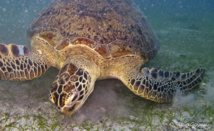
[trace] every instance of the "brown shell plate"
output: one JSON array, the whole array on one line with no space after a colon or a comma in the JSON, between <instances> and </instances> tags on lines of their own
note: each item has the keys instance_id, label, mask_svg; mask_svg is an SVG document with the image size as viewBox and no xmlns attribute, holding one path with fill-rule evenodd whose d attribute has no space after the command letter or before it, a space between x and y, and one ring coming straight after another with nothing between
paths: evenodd
<instances>
[{"instance_id":1,"label":"brown shell plate","mask_svg":"<svg viewBox=\"0 0 214 131\"><path fill-rule=\"evenodd\" d=\"M84 44L92 48L96 51L100 53L105 59L111 56L115 57L130 54L135 54L145 59L149 60L153 58L157 52L159 48L159 44L157 39L146 20L142 13L132 1L133 0L54 0L48 7L42 11L36 19L28 30L28 35L30 40L34 35L39 35L45 39L53 46L57 49L60 50L64 48L70 44Z\"/></svg>"}]
</instances>

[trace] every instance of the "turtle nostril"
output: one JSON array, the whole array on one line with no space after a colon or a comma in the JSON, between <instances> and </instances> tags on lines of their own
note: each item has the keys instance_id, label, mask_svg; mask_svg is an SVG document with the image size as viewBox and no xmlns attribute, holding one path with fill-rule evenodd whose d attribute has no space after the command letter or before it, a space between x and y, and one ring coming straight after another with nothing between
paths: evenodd
<instances>
[{"instance_id":1,"label":"turtle nostril","mask_svg":"<svg viewBox=\"0 0 214 131\"><path fill-rule=\"evenodd\" d=\"M59 106L62 107L65 105L66 99L67 94L63 93L60 95L59 102Z\"/></svg>"}]
</instances>

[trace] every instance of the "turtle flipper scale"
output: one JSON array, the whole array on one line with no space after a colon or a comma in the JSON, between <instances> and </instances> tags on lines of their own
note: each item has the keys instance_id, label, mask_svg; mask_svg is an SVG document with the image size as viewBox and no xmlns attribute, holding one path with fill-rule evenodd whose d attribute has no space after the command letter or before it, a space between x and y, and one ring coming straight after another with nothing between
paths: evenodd
<instances>
[{"instance_id":1,"label":"turtle flipper scale","mask_svg":"<svg viewBox=\"0 0 214 131\"><path fill-rule=\"evenodd\" d=\"M132 77L128 82L127 86L128 86L130 90L132 90L135 94L147 99L160 103L167 103L172 101L174 95L178 93L179 94L186 94L197 88L202 80L203 76L204 76L205 70L203 69L198 69L194 71L188 73L172 72L165 72L161 70L144 68L138 74L136 77Z\"/></svg>"},{"instance_id":2,"label":"turtle flipper scale","mask_svg":"<svg viewBox=\"0 0 214 131\"><path fill-rule=\"evenodd\" d=\"M50 100L57 105L60 112L64 114L72 114L78 110L84 103L88 97L92 92L94 88L94 84L95 82L91 80L91 76L90 75L87 71L82 68L79 68L75 66L75 65L71 63L66 63L68 64L64 64L56 78L56 79L53 83L52 88L50 92Z\"/></svg>"},{"instance_id":3,"label":"turtle flipper scale","mask_svg":"<svg viewBox=\"0 0 214 131\"><path fill-rule=\"evenodd\" d=\"M33 57L30 53L29 49L26 46L22 45L18 45L12 44L8 45L0 43L0 80L19 81L30 80L38 77L45 73L46 71L50 66L47 61L41 59L41 57L39 58Z\"/></svg>"}]
</instances>

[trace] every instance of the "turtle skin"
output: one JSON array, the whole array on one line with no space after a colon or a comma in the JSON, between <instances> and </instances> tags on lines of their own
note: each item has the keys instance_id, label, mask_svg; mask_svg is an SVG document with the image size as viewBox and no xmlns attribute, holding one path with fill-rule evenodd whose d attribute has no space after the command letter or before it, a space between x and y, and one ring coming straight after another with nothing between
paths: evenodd
<instances>
[{"instance_id":1,"label":"turtle skin","mask_svg":"<svg viewBox=\"0 0 214 131\"><path fill-rule=\"evenodd\" d=\"M51 66L58 68L60 71L52 85L50 93L50 100L55 103L61 113L68 114L72 114L78 111L93 91L95 81L101 79L116 78L122 81L133 93L146 99L161 103L167 103L172 101L174 96L178 94L186 94L197 88L200 84L205 73L205 69L197 69L189 73L171 72L154 69L150 69L145 67L141 70L141 66L155 57L159 49L159 43L157 38L141 11L135 5L132 0L55 0L46 8L41 12L31 25L27 31L28 37L31 43L31 52L26 46L13 44L0 44L0 76L1 80L19 81L30 80L42 76Z\"/></svg>"}]
</instances>

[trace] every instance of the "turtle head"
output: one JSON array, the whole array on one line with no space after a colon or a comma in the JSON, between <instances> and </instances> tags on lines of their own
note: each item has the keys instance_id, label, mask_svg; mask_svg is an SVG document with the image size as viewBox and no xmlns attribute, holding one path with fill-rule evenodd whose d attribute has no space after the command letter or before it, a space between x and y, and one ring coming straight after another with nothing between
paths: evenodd
<instances>
[{"instance_id":1,"label":"turtle head","mask_svg":"<svg viewBox=\"0 0 214 131\"><path fill-rule=\"evenodd\" d=\"M52 89L50 95L50 99L58 108L58 109L61 113L70 115L76 112L81 106L80 101L77 101L79 97L79 96L78 92L74 91L75 92L65 93L61 93L59 94L60 87L57 88L59 89L54 91L52 87Z\"/></svg>"},{"instance_id":2,"label":"turtle head","mask_svg":"<svg viewBox=\"0 0 214 131\"><path fill-rule=\"evenodd\" d=\"M89 87L90 77L87 71L83 70L82 68L78 68L71 63L66 63L61 69L57 77L52 86L52 88L50 92L50 100L57 105L60 112L64 114L72 114L78 110L83 104L86 100L88 96L92 91L92 89L91 87L89 92Z\"/></svg>"}]
</instances>

